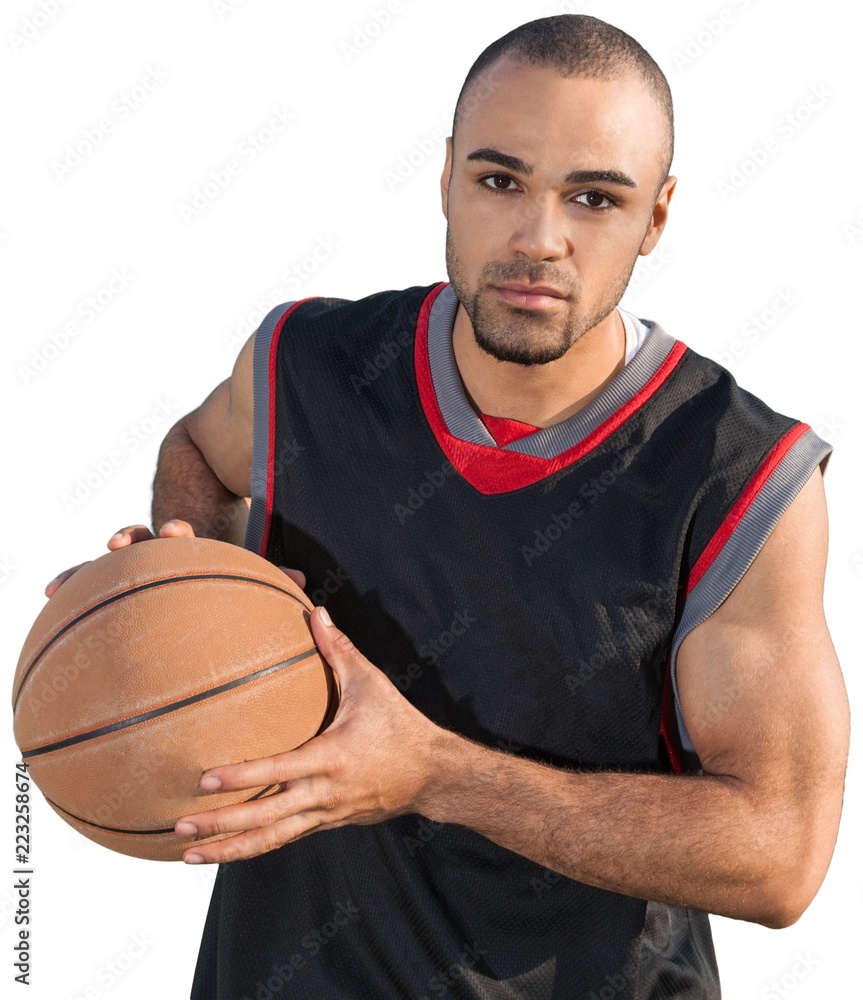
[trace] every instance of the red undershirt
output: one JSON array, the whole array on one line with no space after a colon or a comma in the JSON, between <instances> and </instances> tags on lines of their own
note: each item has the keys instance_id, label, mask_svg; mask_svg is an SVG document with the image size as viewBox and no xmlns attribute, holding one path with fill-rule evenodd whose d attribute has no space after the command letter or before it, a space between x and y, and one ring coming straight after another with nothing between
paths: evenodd
<instances>
[{"instance_id":1,"label":"red undershirt","mask_svg":"<svg viewBox=\"0 0 863 1000\"><path fill-rule=\"evenodd\" d=\"M479 416L498 446L503 446L512 441L517 440L541 429L531 424L508 418L492 416L480 413Z\"/></svg>"}]
</instances>

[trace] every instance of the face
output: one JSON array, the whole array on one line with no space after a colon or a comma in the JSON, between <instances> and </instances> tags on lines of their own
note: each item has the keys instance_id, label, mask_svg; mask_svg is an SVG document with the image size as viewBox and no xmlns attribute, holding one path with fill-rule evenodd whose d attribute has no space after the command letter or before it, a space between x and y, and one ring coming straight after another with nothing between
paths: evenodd
<instances>
[{"instance_id":1,"label":"face","mask_svg":"<svg viewBox=\"0 0 863 1000\"><path fill-rule=\"evenodd\" d=\"M562 77L551 69L532 66L505 57L486 70L469 88L453 145L450 139L441 183L444 212L447 218L446 260L449 279L471 322L478 346L500 360L525 365L543 364L561 357L577 340L607 317L623 294L638 255L651 251L663 229L675 178L669 178L662 186L664 121L653 99L636 76L607 81Z\"/></svg>"}]
</instances>

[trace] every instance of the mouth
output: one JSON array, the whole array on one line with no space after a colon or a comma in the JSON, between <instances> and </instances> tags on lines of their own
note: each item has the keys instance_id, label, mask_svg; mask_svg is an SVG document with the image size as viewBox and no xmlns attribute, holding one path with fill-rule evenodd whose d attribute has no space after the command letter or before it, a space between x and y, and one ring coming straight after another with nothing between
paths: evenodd
<instances>
[{"instance_id":1,"label":"mouth","mask_svg":"<svg viewBox=\"0 0 863 1000\"><path fill-rule=\"evenodd\" d=\"M551 286L513 282L496 286L492 289L505 301L511 305L521 308L534 309L548 309L553 308L568 297L566 293Z\"/></svg>"}]
</instances>

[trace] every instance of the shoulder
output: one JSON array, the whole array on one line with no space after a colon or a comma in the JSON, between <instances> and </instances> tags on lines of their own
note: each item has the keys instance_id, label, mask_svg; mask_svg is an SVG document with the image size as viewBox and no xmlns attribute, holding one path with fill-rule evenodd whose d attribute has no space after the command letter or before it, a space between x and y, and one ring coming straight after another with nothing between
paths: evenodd
<instances>
[{"instance_id":1,"label":"shoulder","mask_svg":"<svg viewBox=\"0 0 863 1000\"><path fill-rule=\"evenodd\" d=\"M441 283L423 286L411 286L405 289L387 290L373 293L354 300L334 297L311 297L276 307L273 313L277 314L290 308L292 315L302 322L311 323L318 321L327 323L331 326L349 322L375 322L385 318L392 319L402 315L416 315L428 297Z\"/></svg>"}]
</instances>

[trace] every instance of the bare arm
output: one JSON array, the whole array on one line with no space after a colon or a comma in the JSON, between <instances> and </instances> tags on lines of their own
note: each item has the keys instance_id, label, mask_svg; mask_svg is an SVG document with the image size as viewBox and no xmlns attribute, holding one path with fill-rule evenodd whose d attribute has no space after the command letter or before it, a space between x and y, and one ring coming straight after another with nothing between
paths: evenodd
<instances>
[{"instance_id":1,"label":"bare arm","mask_svg":"<svg viewBox=\"0 0 863 1000\"><path fill-rule=\"evenodd\" d=\"M621 893L709 911L779 927L795 922L812 900L826 873L837 835L848 746L848 706L840 671L823 615L821 598L827 547L826 514L821 473L816 472L781 519L743 578L722 606L683 641L678 657L678 678L684 717L704 771L703 777L568 772L508 756L448 734L436 752L436 774L420 799L420 811L433 820L463 824L501 845L569 877Z\"/></svg>"},{"instance_id":2,"label":"bare arm","mask_svg":"<svg viewBox=\"0 0 863 1000\"><path fill-rule=\"evenodd\" d=\"M152 516L153 526L160 526L170 519L181 519L191 524L196 535L243 544L251 488L253 396L252 387L252 363L255 338L253 334L243 347L236 361L231 377L219 385L198 408L183 418L170 430L161 446L153 488Z\"/></svg>"},{"instance_id":3,"label":"bare arm","mask_svg":"<svg viewBox=\"0 0 863 1000\"><path fill-rule=\"evenodd\" d=\"M619 773L579 773L540 764L479 745L435 725L404 698L381 670L374 667L318 607L310 618L317 646L337 673L343 698L330 728L300 748L264 759L209 769L204 788L247 789L283 782L286 790L264 799L214 809L181 819L175 831L200 838L223 832L238 834L211 844L191 844L184 861L224 862L254 856L313 832L347 824L378 822L403 813L421 813L434 821L464 825L500 845L573 879L620 893L781 927L798 920L823 880L836 840L849 738L848 705L841 674L823 616L822 591L827 545L826 512L820 472L814 474L782 517L746 573L723 604L684 639L678 654L678 684L684 716L705 773L695 776Z\"/></svg>"}]
</instances>

